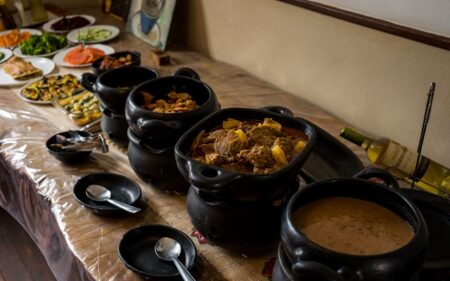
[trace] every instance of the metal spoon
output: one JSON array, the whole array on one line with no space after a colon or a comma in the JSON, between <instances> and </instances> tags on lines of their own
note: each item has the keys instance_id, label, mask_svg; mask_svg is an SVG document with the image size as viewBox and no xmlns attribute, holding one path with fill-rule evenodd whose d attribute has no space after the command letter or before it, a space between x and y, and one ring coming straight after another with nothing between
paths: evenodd
<instances>
[{"instance_id":1,"label":"metal spoon","mask_svg":"<svg viewBox=\"0 0 450 281\"><path fill-rule=\"evenodd\" d=\"M99 185L91 185L87 187L86 191L86 195L91 199L95 201L101 202L105 201L111 204L128 212L132 213L136 213L140 211L141 209L118 201L113 199L111 199L111 193L106 187Z\"/></svg>"},{"instance_id":2,"label":"metal spoon","mask_svg":"<svg viewBox=\"0 0 450 281\"><path fill-rule=\"evenodd\" d=\"M190 273L186 268L177 258L181 252L181 247L179 243L173 239L168 237L163 237L159 239L155 245L155 252L158 257L164 260L173 262L184 281L195 281L194 277Z\"/></svg>"}]
</instances>

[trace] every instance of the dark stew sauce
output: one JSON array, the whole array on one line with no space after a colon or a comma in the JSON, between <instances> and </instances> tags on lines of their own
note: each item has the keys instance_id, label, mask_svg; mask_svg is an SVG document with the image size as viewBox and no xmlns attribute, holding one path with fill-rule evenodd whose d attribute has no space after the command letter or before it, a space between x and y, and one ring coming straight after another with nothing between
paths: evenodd
<instances>
[{"instance_id":1,"label":"dark stew sauce","mask_svg":"<svg viewBox=\"0 0 450 281\"><path fill-rule=\"evenodd\" d=\"M189 155L193 158L206 164L220 167L228 170L245 173L267 174L275 172L288 164L304 147L308 139L304 133L298 130L284 126L268 117L263 120L239 120L228 118L222 125L215 128L209 132L201 131L198 136L194 139Z\"/></svg>"}]
</instances>

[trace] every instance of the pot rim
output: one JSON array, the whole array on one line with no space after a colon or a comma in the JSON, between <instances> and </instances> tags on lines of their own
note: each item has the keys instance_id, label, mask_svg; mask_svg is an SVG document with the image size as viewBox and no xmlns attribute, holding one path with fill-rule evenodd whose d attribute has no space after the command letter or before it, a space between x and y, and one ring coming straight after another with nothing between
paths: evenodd
<instances>
[{"instance_id":1,"label":"pot rim","mask_svg":"<svg viewBox=\"0 0 450 281\"><path fill-rule=\"evenodd\" d=\"M246 108L232 107L228 108L222 109L210 115L203 119L187 131L180 137L175 146L175 155L182 158L187 162L193 162L204 166L207 168L213 168L222 173L232 175L251 176L263 180L267 178L275 177L283 174L294 167L298 162L302 160L302 155L309 154L315 142L317 133L313 126L307 121L284 115L278 113L270 112L262 109ZM233 171L213 165L209 165L194 159L181 150L180 145L185 142L188 136L205 127L204 124L217 117L216 116L225 115L225 117L230 117L234 114L229 115L228 112L246 112L244 111L264 114L268 117L274 116L291 121L288 122L295 122L299 124L306 125L307 129L308 130L302 131L309 138L305 146L300 153L285 166L282 168L272 173L266 174L261 174ZM310 135L306 134L309 129Z\"/></svg>"},{"instance_id":2,"label":"pot rim","mask_svg":"<svg viewBox=\"0 0 450 281\"><path fill-rule=\"evenodd\" d=\"M133 110L136 110L144 113L151 118L163 120L164 119L170 119L183 118L197 113L202 110L212 102L214 101L215 94L212 88L207 84L205 82L188 77L184 76L165 76L163 77L156 77L156 78L142 83L135 87L130 93L128 102L132 104L134 108ZM200 84L205 87L209 95L207 100L196 108L185 112L175 113L162 113L154 112L150 110L143 108L134 101L134 96L146 86L149 84L172 79L178 79L187 80L195 83Z\"/></svg>"},{"instance_id":3,"label":"pot rim","mask_svg":"<svg viewBox=\"0 0 450 281\"><path fill-rule=\"evenodd\" d=\"M294 194L288 203L285 210L287 226L294 235L299 236L310 244L315 250L319 250L329 255L334 255L339 258L344 258L377 259L383 259L388 257L394 253L405 251L405 249L415 246L424 230L427 236L427 231L425 222L418 208L407 198L399 192L383 184L357 178L349 178L339 177L315 182L308 185ZM295 202L301 195L319 185L334 183L339 181L353 181L366 184L372 184L383 190L392 196L397 196L404 204L404 205L417 223L417 229L413 228L414 234L410 241L401 247L389 252L371 255L359 255L343 253L331 250L316 243L310 239L293 225L292 215ZM373 202L379 205L398 215L404 219L400 214L377 202ZM366 199L363 199L346 195L344 196L372 202ZM409 222L407 223L412 227L413 227ZM337 196L329 196L333 198ZM326 198L326 196L320 198Z\"/></svg>"},{"instance_id":4,"label":"pot rim","mask_svg":"<svg viewBox=\"0 0 450 281\"><path fill-rule=\"evenodd\" d=\"M154 69L149 67L139 66L125 66L127 67L122 67L114 69L109 70L98 75L96 80L94 83L94 85L98 83L105 89L108 90L113 90L117 92L119 94L131 94L135 88L139 87L141 84L149 82L159 78L159 72ZM111 73L122 71L131 70L129 69L143 70L151 72L156 75L155 76L155 77L148 80L140 83L133 87L131 91L129 90L123 90L119 88L115 87L112 87L102 82L103 79L107 79L104 77L108 75L112 75ZM96 91L96 93L100 93L104 91Z\"/></svg>"}]
</instances>

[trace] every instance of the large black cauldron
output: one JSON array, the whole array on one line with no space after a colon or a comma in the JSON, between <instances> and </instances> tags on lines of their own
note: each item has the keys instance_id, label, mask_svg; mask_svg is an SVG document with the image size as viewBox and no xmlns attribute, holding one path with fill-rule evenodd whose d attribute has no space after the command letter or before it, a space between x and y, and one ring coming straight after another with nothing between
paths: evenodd
<instances>
[{"instance_id":1,"label":"large black cauldron","mask_svg":"<svg viewBox=\"0 0 450 281\"><path fill-rule=\"evenodd\" d=\"M284 212L281 231L282 243L282 248L285 255L279 253L280 257L275 272L274 281L286 280L311 281L348 281L352 280L377 281L408 281L412 279L423 263L426 255L427 235L427 227L418 209L404 196L395 190L398 186L396 180L390 176L387 172L379 170L365 170L354 178L342 178L320 181L309 185L293 196ZM409 243L398 249L385 254L362 256L345 254L332 251L314 243L294 227L292 219L293 212L302 206L324 197L334 197L339 196L356 198L373 202L387 208L405 219L414 228L415 234ZM379 178L384 180L389 186L365 180L369 178ZM283 272L290 278L277 279Z\"/></svg>"},{"instance_id":2,"label":"large black cauldron","mask_svg":"<svg viewBox=\"0 0 450 281\"><path fill-rule=\"evenodd\" d=\"M280 192L281 187L289 186L290 182L297 177L300 169L312 150L316 137L316 131L310 123L302 119L292 117L262 109L234 108L226 108L209 116L201 121L182 136L175 146L176 159L179 170L190 183L201 191L222 199L251 202L265 200L272 197ZM240 120L262 120L265 118L271 118L285 126L296 129L306 134L308 141L302 151L291 161L284 167L274 173L268 174L241 173L223 169L216 166L208 165L193 159L189 156L189 152L194 139L202 130L209 131L221 124L228 118L232 118Z\"/></svg>"}]
</instances>

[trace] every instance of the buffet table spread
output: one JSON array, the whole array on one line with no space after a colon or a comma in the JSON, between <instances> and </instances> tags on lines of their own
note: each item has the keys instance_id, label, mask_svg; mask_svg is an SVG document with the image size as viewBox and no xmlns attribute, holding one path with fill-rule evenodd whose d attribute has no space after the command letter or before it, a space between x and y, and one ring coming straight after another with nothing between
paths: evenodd
<instances>
[{"instance_id":1,"label":"buffet table spread","mask_svg":"<svg viewBox=\"0 0 450 281\"><path fill-rule=\"evenodd\" d=\"M74 165L65 165L54 158L45 150L44 143L49 137L59 132L78 128L59 110L50 105L37 105L24 102L16 95L21 88L0 88L0 205L19 221L42 251L51 269L58 280L140 280L140 277L124 266L117 253L118 245L123 234L130 229L140 225L156 223L169 225L182 231L192 238L197 248L198 254L193 274L200 280L269 280L271 267L276 255L276 249L256 256L246 257L209 244L195 232L185 209L185 195L164 194L138 178L129 166L126 150L110 142L110 151L106 154L95 153L85 162ZM290 108L296 116L302 117L314 123L336 137L344 123L321 109L299 98L282 91L238 68L222 62L218 62L186 49L168 50L172 60L171 65L157 68L161 75L169 75L182 66L195 69L204 81L213 88L223 108L232 107L247 107L258 108L270 105L278 105ZM77 180L83 176L96 172L109 172L124 175L136 181L141 186L145 209L137 215L112 217L99 216L76 202L72 194L72 189ZM117 51L134 50L141 53L142 65L152 67L150 59L151 49L147 44L125 32L124 23L101 13L95 8L76 11L95 15L99 23L111 24L120 27L122 33L109 44ZM52 74L69 73L78 74L89 72L90 68L76 69L57 67ZM346 143L361 159L365 159L364 151L354 145Z\"/></svg>"}]
</instances>

